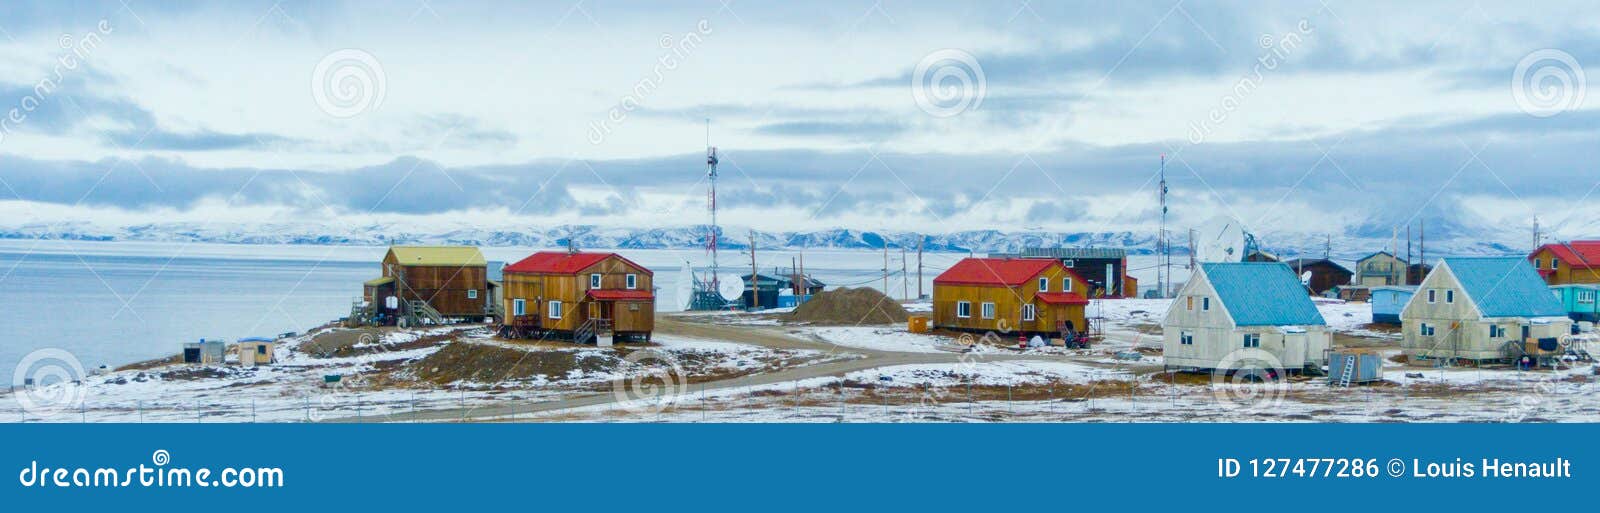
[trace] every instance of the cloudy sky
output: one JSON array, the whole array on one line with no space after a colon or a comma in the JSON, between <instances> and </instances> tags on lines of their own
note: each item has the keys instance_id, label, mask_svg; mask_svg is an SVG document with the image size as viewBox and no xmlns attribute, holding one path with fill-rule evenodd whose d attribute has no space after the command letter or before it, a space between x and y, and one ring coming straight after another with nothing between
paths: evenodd
<instances>
[{"instance_id":1,"label":"cloudy sky","mask_svg":"<svg viewBox=\"0 0 1600 513\"><path fill-rule=\"evenodd\" d=\"M720 153L723 220L760 229L1025 230L1149 230L1155 223L1155 177L1166 154L1175 225L1195 224L1216 214L1234 215L1259 231L1374 238L1422 218L1432 233L1526 241L1534 215L1562 238L1600 235L1595 204L1597 111L1585 95L1584 66L1600 66L1600 18L1590 4L1422 2L1165 2L1134 3L978 2L556 2L517 6L439 1L194 3L131 1L6 3L0 12L0 224L199 222L453 221L498 226L554 225L671 226L704 223L706 119Z\"/></svg>"}]
</instances>

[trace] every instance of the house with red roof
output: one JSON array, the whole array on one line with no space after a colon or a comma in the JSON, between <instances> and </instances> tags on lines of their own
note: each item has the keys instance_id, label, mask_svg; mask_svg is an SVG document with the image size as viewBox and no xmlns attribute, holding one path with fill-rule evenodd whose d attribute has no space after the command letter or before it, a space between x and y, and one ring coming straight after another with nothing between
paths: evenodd
<instances>
[{"instance_id":1,"label":"house with red roof","mask_svg":"<svg viewBox=\"0 0 1600 513\"><path fill-rule=\"evenodd\" d=\"M649 340L653 329L655 300L652 271L615 253L552 251L536 253L503 268L503 296L505 316L500 334L514 338L560 337L583 343L597 342L608 336L617 339Z\"/></svg>"},{"instance_id":2,"label":"house with red roof","mask_svg":"<svg viewBox=\"0 0 1600 513\"><path fill-rule=\"evenodd\" d=\"M1528 260L1549 285L1580 284L1593 284L1600 283L1600 240L1587 240L1545 244L1528 255Z\"/></svg>"},{"instance_id":3,"label":"house with red roof","mask_svg":"<svg viewBox=\"0 0 1600 513\"><path fill-rule=\"evenodd\" d=\"M1069 331L1075 333L1085 331L1088 326L1085 314L1087 281L1055 259L1019 258L965 258L942 273L933 280L933 325L938 328L1048 336Z\"/></svg>"}]
</instances>

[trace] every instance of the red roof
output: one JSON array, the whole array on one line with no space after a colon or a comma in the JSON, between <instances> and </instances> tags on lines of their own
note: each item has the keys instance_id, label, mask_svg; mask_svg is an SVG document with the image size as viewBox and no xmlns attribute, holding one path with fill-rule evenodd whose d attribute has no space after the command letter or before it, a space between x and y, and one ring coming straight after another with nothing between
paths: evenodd
<instances>
[{"instance_id":1,"label":"red roof","mask_svg":"<svg viewBox=\"0 0 1600 513\"><path fill-rule=\"evenodd\" d=\"M645 274L649 275L653 274L650 270L614 253L573 253L553 251L536 253L504 268L504 272L511 273L570 274L575 274L596 264L609 257L614 256L639 269Z\"/></svg>"},{"instance_id":2,"label":"red roof","mask_svg":"<svg viewBox=\"0 0 1600 513\"><path fill-rule=\"evenodd\" d=\"M1585 269L1595 267L1600 267L1600 240L1590 240L1588 241L1572 241L1565 243L1559 243L1545 244L1533 253L1536 254L1544 250L1548 249L1558 258L1573 268Z\"/></svg>"},{"instance_id":3,"label":"red roof","mask_svg":"<svg viewBox=\"0 0 1600 513\"><path fill-rule=\"evenodd\" d=\"M601 300L653 300L653 295L651 291L641 290L611 289L589 289L588 296L594 299Z\"/></svg>"},{"instance_id":4,"label":"red roof","mask_svg":"<svg viewBox=\"0 0 1600 513\"><path fill-rule=\"evenodd\" d=\"M1082 296L1076 293L1066 292L1044 292L1035 294L1036 298L1045 303L1050 304L1082 305L1086 305L1090 302Z\"/></svg>"},{"instance_id":5,"label":"red roof","mask_svg":"<svg viewBox=\"0 0 1600 513\"><path fill-rule=\"evenodd\" d=\"M958 262L934 279L934 284L1009 286L1021 285L1034 278L1052 266L1061 267L1060 261L1054 259L1012 258L967 258Z\"/></svg>"}]
</instances>

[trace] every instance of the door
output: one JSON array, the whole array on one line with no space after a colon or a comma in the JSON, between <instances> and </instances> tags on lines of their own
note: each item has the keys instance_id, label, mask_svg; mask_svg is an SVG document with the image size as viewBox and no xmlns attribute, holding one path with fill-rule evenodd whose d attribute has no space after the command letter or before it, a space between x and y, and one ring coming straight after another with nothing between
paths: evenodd
<instances>
[{"instance_id":1,"label":"door","mask_svg":"<svg viewBox=\"0 0 1600 513\"><path fill-rule=\"evenodd\" d=\"M1297 369L1305 365L1307 355L1308 335L1305 333L1287 333L1284 337L1284 354L1282 360L1283 365L1287 368Z\"/></svg>"}]
</instances>

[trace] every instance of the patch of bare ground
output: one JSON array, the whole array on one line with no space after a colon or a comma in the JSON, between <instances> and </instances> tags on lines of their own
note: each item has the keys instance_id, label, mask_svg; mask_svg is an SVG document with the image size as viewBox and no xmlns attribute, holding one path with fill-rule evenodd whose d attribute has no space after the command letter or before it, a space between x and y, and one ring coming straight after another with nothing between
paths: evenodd
<instances>
[{"instance_id":1,"label":"patch of bare ground","mask_svg":"<svg viewBox=\"0 0 1600 513\"><path fill-rule=\"evenodd\" d=\"M1395 339L1364 337L1354 336L1343 333L1332 333L1332 340L1334 347L1353 348L1398 348L1400 341Z\"/></svg>"},{"instance_id":2,"label":"patch of bare ground","mask_svg":"<svg viewBox=\"0 0 1600 513\"><path fill-rule=\"evenodd\" d=\"M132 363L115 368L115 372L134 370L134 371L149 370L182 363L182 355L173 355L171 356Z\"/></svg>"},{"instance_id":3,"label":"patch of bare ground","mask_svg":"<svg viewBox=\"0 0 1600 513\"><path fill-rule=\"evenodd\" d=\"M458 342L447 344L439 350L425 357L405 363L399 369L421 380L440 385L463 381L486 383L528 379L541 375L553 380L560 380L576 369L585 373L598 372L611 372L618 366L621 356L587 351L533 351L487 344Z\"/></svg>"}]
</instances>

